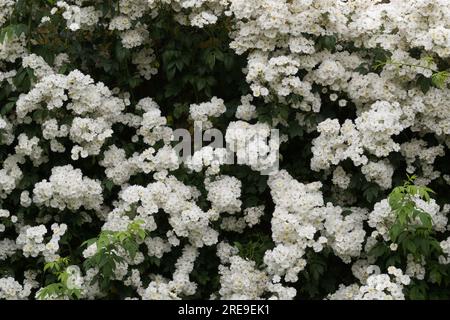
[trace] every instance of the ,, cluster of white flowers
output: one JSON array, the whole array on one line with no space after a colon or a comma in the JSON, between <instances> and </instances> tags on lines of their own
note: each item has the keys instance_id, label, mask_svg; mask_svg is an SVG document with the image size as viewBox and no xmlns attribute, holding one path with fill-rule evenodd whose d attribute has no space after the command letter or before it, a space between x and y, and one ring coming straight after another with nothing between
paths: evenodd
<instances>
[{"instance_id":1,"label":",, cluster of white flowers","mask_svg":"<svg viewBox=\"0 0 450 320\"><path fill-rule=\"evenodd\" d=\"M192 295L195 291L197 285L189 280L189 275L192 271L194 266L194 262L198 255L198 251L195 247L189 246L184 247L182 256L177 261L175 265L176 271L174 272L172 280L166 279L160 276L155 276L154 280L150 282L149 286L147 288L138 290L143 300L181 300L180 295Z\"/></svg>"},{"instance_id":2,"label":",, cluster of white flowers","mask_svg":"<svg viewBox=\"0 0 450 320\"><path fill-rule=\"evenodd\" d=\"M67 225L63 224L59 225L55 223L50 227L53 232L51 239L46 243L44 243L44 237L47 232L45 225L40 225L35 227L27 226L23 226L16 241L17 246L22 250L25 257L31 256L32 257L36 257L40 254L42 254L46 261L56 261L60 256L56 253L59 249L59 242L61 238L67 230Z\"/></svg>"},{"instance_id":3,"label":",, cluster of white flowers","mask_svg":"<svg viewBox=\"0 0 450 320\"><path fill-rule=\"evenodd\" d=\"M18 300L27 299L31 293L31 289L34 287L30 283L26 283L25 282L23 286L12 277L2 277L0 280L0 299L13 300Z\"/></svg>"},{"instance_id":4,"label":",, cluster of white flowers","mask_svg":"<svg viewBox=\"0 0 450 320\"><path fill-rule=\"evenodd\" d=\"M273 168L277 166L279 159L279 149L281 141L281 137L278 135L278 131L272 130L269 125L262 123L251 124L244 121L238 121L234 122L230 122L225 135L225 140L230 151L235 152L238 164L250 166L254 170L264 172L270 172Z\"/></svg>"},{"instance_id":5,"label":",, cluster of white flowers","mask_svg":"<svg viewBox=\"0 0 450 320\"><path fill-rule=\"evenodd\" d=\"M219 292L221 299L240 300L259 299L266 289L269 280L266 273L255 268L255 261L248 261L236 255L229 258L229 266L225 266L223 265L219 266L219 274L221 278L221 288Z\"/></svg>"},{"instance_id":6,"label":",, cluster of white flowers","mask_svg":"<svg viewBox=\"0 0 450 320\"><path fill-rule=\"evenodd\" d=\"M70 5L65 1L57 1L55 9L57 8L63 11L62 16L67 22L67 27L72 31L76 31L82 28L93 26L98 22L101 13L92 6L81 7L76 5ZM52 14L56 14L56 11L53 11Z\"/></svg>"},{"instance_id":7,"label":",, cluster of white flowers","mask_svg":"<svg viewBox=\"0 0 450 320\"><path fill-rule=\"evenodd\" d=\"M57 150L63 148L56 138L68 136L74 145L72 149L72 159L76 160L80 157L85 158L89 155L97 155L107 138L111 136L113 132L110 126L121 119L121 113L125 106L124 102L120 99L112 96L112 92L101 83L95 84L92 78L83 74L77 69L66 76L51 73L43 77L29 93L21 95L17 103L18 122L29 122L29 113L41 109L44 102L50 115L58 112L58 109L62 108L65 102L72 99L63 107L74 115L71 125L59 124L55 118L47 117L41 124L46 134L44 138L49 139Z\"/></svg>"},{"instance_id":8,"label":",, cluster of white flowers","mask_svg":"<svg viewBox=\"0 0 450 320\"><path fill-rule=\"evenodd\" d=\"M213 181L205 180L205 186L209 192L207 198L211 203L212 209L221 212L234 213L240 211L242 202L238 199L240 195L241 191L241 182L237 178L228 176L219 176Z\"/></svg>"},{"instance_id":9,"label":",, cluster of white flowers","mask_svg":"<svg viewBox=\"0 0 450 320\"><path fill-rule=\"evenodd\" d=\"M83 206L86 209L91 209L98 210L103 202L102 188L99 182L83 176L81 169L75 169L70 165L58 167L52 168L52 173L48 180L44 180L35 184L33 191L33 201L37 206L41 205L62 210L66 208L73 211L78 209Z\"/></svg>"},{"instance_id":10,"label":",, cluster of white flowers","mask_svg":"<svg viewBox=\"0 0 450 320\"><path fill-rule=\"evenodd\" d=\"M206 129L211 128L213 124L209 120L210 117L218 117L226 111L226 108L224 104L224 100L216 97L213 97L210 102L207 102L199 104L194 104L190 105L189 112L191 117L193 121L201 123Z\"/></svg>"},{"instance_id":11,"label":",, cluster of white flowers","mask_svg":"<svg viewBox=\"0 0 450 320\"><path fill-rule=\"evenodd\" d=\"M311 247L316 251L321 251L327 239L323 237L319 238L318 241L314 240L314 236L317 231L323 228L323 214L322 208L324 204L322 194L319 190L321 186L320 182L305 185L292 178L286 171L283 170L269 178L268 184L271 190L272 197L276 205L272 220L272 237L276 245L274 249L266 252L264 261L268 268L269 273L279 277L284 276L286 281L295 282L298 280L298 274L306 265L306 261L304 258L305 248Z\"/></svg>"},{"instance_id":12,"label":",, cluster of white flowers","mask_svg":"<svg viewBox=\"0 0 450 320\"><path fill-rule=\"evenodd\" d=\"M14 8L12 7L14 6L16 1L14 0L3 0L1 1L0 2L1 11L0 18L0 26L4 24L7 20L12 12Z\"/></svg>"},{"instance_id":13,"label":",, cluster of white flowers","mask_svg":"<svg viewBox=\"0 0 450 320\"><path fill-rule=\"evenodd\" d=\"M410 277L406 275L399 269L392 266L388 268L388 274L381 274L379 268L376 266L369 266L367 271L370 274L361 286L357 284L355 284L348 286L341 285L338 291L328 296L328 299L333 300L404 300L403 287L410 283Z\"/></svg>"}]
</instances>

